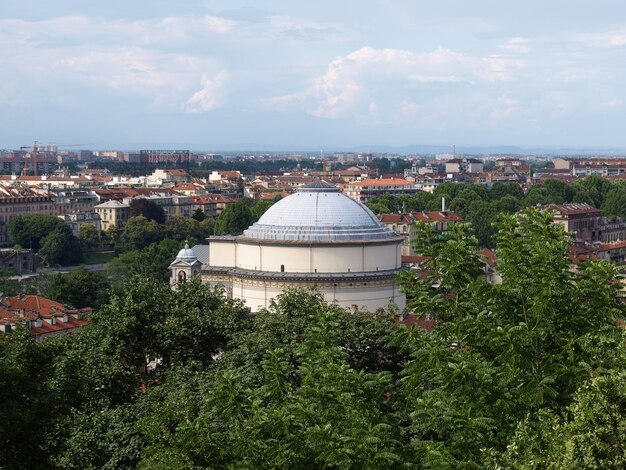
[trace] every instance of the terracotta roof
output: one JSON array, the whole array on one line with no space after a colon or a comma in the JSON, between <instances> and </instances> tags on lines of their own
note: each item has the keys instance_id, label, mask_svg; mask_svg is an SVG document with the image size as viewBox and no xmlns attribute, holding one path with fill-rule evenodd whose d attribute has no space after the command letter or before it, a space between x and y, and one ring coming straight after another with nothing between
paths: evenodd
<instances>
[{"instance_id":1,"label":"terracotta roof","mask_svg":"<svg viewBox=\"0 0 626 470\"><path fill-rule=\"evenodd\" d=\"M219 172L223 179L224 178L237 178L235 179L241 178L241 175L239 171L222 171L220 172Z\"/></svg>"},{"instance_id":2,"label":"terracotta roof","mask_svg":"<svg viewBox=\"0 0 626 470\"><path fill-rule=\"evenodd\" d=\"M38 336L74 330L87 324L87 320L82 318L82 315L91 313L91 308L74 309L41 296L20 294L21 295L5 298L0 303L0 324L15 324L25 321L29 321L29 331L32 336Z\"/></svg>"},{"instance_id":3,"label":"terracotta roof","mask_svg":"<svg viewBox=\"0 0 626 470\"><path fill-rule=\"evenodd\" d=\"M489 267L494 268L496 267L497 261L496 252L493 250L485 248L484 248L480 250L479 251L479 257L485 261L485 263L489 265Z\"/></svg>"},{"instance_id":4,"label":"terracotta roof","mask_svg":"<svg viewBox=\"0 0 626 470\"><path fill-rule=\"evenodd\" d=\"M590 205L585 203L573 203L569 204L551 204L541 207L542 209L553 210L562 215L572 215L591 214L595 215L601 213L601 209L597 209Z\"/></svg>"},{"instance_id":5,"label":"terracotta roof","mask_svg":"<svg viewBox=\"0 0 626 470\"><path fill-rule=\"evenodd\" d=\"M404 265L417 264L421 264L427 261L432 258L430 256L412 255L405 255L401 256L401 263Z\"/></svg>"},{"instance_id":6,"label":"terracotta roof","mask_svg":"<svg viewBox=\"0 0 626 470\"><path fill-rule=\"evenodd\" d=\"M403 179L398 178L394 178L378 179L369 178L364 180L349 183L345 186L353 187L374 186L391 186L395 185L399 186L412 185L413 183Z\"/></svg>"},{"instance_id":7,"label":"terracotta roof","mask_svg":"<svg viewBox=\"0 0 626 470\"><path fill-rule=\"evenodd\" d=\"M418 221L429 222L463 222L464 219L459 215L451 211L431 211L429 212L399 213L379 214L378 217L381 222L386 224L391 223L406 223L411 224Z\"/></svg>"},{"instance_id":8,"label":"terracotta roof","mask_svg":"<svg viewBox=\"0 0 626 470\"><path fill-rule=\"evenodd\" d=\"M92 311L92 308L72 309L62 304L38 295L30 295L22 294L16 296L4 298L0 303L0 306L12 310L17 310L32 311L37 313L41 316L45 318L56 316L60 313L76 314L81 313L88 313Z\"/></svg>"},{"instance_id":9,"label":"terracotta roof","mask_svg":"<svg viewBox=\"0 0 626 470\"><path fill-rule=\"evenodd\" d=\"M418 327L426 331L430 331L434 328L435 324L435 320L430 320L420 315L413 313L409 313L404 315L396 317L396 323L402 325L409 327Z\"/></svg>"},{"instance_id":10,"label":"terracotta roof","mask_svg":"<svg viewBox=\"0 0 626 470\"><path fill-rule=\"evenodd\" d=\"M84 326L89 322L84 319L76 319L70 316L69 316L65 322L61 321L55 321L55 324L51 324L45 321L42 322L41 327L31 326L30 332L35 336L50 333L54 333L66 330L70 330Z\"/></svg>"},{"instance_id":11,"label":"terracotta roof","mask_svg":"<svg viewBox=\"0 0 626 470\"><path fill-rule=\"evenodd\" d=\"M162 171L171 176L187 176L188 174L185 170L179 169L166 169Z\"/></svg>"}]
</instances>

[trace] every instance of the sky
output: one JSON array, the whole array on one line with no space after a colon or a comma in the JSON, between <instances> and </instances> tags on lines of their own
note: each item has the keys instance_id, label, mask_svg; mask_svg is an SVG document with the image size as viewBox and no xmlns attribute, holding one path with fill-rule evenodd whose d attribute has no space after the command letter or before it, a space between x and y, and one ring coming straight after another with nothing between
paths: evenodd
<instances>
[{"instance_id":1,"label":"sky","mask_svg":"<svg viewBox=\"0 0 626 470\"><path fill-rule=\"evenodd\" d=\"M0 148L14 148L37 141L65 145L88 143L99 147L203 147L207 149L261 146L337 149L373 145L498 145L626 148L626 2L619 0L439 0L435 1L397 0L272 1L162 0L0 0Z\"/></svg>"}]
</instances>

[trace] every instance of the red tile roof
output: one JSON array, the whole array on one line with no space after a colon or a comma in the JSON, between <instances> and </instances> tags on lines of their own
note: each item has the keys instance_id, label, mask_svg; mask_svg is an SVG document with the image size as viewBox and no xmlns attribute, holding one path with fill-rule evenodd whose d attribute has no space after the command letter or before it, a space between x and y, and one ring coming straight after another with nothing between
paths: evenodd
<instances>
[{"instance_id":1,"label":"red tile roof","mask_svg":"<svg viewBox=\"0 0 626 470\"><path fill-rule=\"evenodd\" d=\"M92 312L91 308L74 309L41 296L20 294L21 295L5 298L0 303L0 324L16 324L28 320L30 327L30 334L36 337L75 330L87 324L87 320L81 317Z\"/></svg>"},{"instance_id":2,"label":"red tile roof","mask_svg":"<svg viewBox=\"0 0 626 470\"><path fill-rule=\"evenodd\" d=\"M374 186L391 186L395 185L400 186L410 185L414 184L404 179L396 178L380 178L378 179L371 178L363 180L350 183L345 186L353 187Z\"/></svg>"}]
</instances>

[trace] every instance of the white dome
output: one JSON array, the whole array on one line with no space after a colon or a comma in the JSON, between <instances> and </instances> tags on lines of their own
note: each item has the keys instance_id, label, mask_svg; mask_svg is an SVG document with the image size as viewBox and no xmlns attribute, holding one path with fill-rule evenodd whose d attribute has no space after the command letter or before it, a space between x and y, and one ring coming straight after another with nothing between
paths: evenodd
<instances>
[{"instance_id":1,"label":"white dome","mask_svg":"<svg viewBox=\"0 0 626 470\"><path fill-rule=\"evenodd\" d=\"M186 243L184 248L179 251L177 256L176 259L181 260L193 260L197 259L197 257L194 251L190 248L188 244Z\"/></svg>"},{"instance_id":2,"label":"white dome","mask_svg":"<svg viewBox=\"0 0 626 470\"><path fill-rule=\"evenodd\" d=\"M257 239L300 241L326 241L387 239L396 238L395 234L384 226L366 206L341 193L337 187L322 182L305 185L295 193L279 201L269 208L257 222L244 231L244 236Z\"/></svg>"}]
</instances>

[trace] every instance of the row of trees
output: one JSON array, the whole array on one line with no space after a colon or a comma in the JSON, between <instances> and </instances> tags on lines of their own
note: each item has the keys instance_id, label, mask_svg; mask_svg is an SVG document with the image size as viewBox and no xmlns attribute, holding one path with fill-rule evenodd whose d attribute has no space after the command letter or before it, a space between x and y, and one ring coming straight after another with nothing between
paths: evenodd
<instances>
[{"instance_id":1,"label":"row of trees","mask_svg":"<svg viewBox=\"0 0 626 470\"><path fill-rule=\"evenodd\" d=\"M621 180L613 181L596 176L591 176L568 184L559 180L548 179L544 183L534 185L525 193L518 184L497 182L488 187L483 185L447 182L437 187L433 193L420 192L414 195L394 196L387 195L373 199L367 204L374 213L385 213L407 211L440 210L442 198L445 198L447 207L456 212L472 225L481 246L492 247L495 242L493 237L495 230L493 224L500 214L512 214L524 208L553 203L559 204L572 202L587 203L602 210L607 217L617 217L626 218L626 182Z\"/></svg>"},{"instance_id":2,"label":"row of trees","mask_svg":"<svg viewBox=\"0 0 626 470\"><path fill-rule=\"evenodd\" d=\"M344 311L325 302L317 291L288 291L252 318L241 303L193 280L175 291L142 275L130 278L93 317L91 324L75 335L64 335L36 345L23 333L0 335L0 435L4 447L0 468L144 468L453 468L587 468L620 469L626 465L626 341L615 321L626 313L616 300L615 267L603 262L585 263L572 273L568 257L568 236L541 211L530 211L501 219L494 240L499 250L499 269L505 279L500 286L485 283L476 239L463 224L454 227L446 244L438 240L427 226L419 226L418 235L420 253L431 256L425 278L408 271L401 280L414 309L437 319L433 332L396 327L393 308L373 314Z\"/></svg>"}]
</instances>

